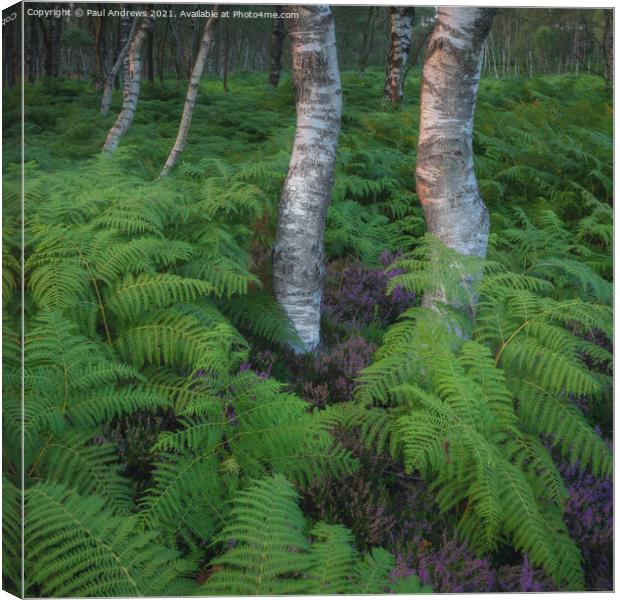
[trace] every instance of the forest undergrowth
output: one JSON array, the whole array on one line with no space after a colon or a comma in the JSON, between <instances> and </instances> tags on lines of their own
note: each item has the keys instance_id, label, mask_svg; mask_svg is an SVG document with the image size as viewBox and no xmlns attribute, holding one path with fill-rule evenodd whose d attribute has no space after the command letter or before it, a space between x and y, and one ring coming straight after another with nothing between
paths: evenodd
<instances>
[{"instance_id":1,"label":"forest undergrowth","mask_svg":"<svg viewBox=\"0 0 620 600\"><path fill-rule=\"evenodd\" d=\"M344 115L326 234L327 269L320 350L299 358L286 349L296 335L271 295L271 257L278 195L284 181L295 129L293 89L287 77L276 90L267 89L262 73L231 76L226 94L217 79L204 79L184 156L169 178L157 179L176 134L185 86L144 82L136 119L114 156L99 153L115 115L98 116L99 97L87 84L53 80L25 88L25 450L20 452L20 147L5 144L3 221L4 416L3 501L5 584L15 591L19 581L19 491L24 471L27 594L48 596L330 593L535 591L565 589L612 589L612 102L602 80L587 75L481 81L474 137L477 177L492 218L487 260L463 259L426 235L423 214L414 190L420 80L412 75L406 83L406 102L399 110L382 101L382 72L343 73ZM476 280L476 319L462 321L462 311L423 309L420 298L440 290L461 307L473 304L456 272ZM19 97L5 94L5 139L20 135Z\"/></svg>"}]
</instances>

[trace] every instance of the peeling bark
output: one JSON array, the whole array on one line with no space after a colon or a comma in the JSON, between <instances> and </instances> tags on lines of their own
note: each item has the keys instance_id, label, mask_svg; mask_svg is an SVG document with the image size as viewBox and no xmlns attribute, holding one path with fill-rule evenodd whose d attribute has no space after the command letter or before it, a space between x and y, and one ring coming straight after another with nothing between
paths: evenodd
<instances>
[{"instance_id":1,"label":"peeling bark","mask_svg":"<svg viewBox=\"0 0 620 600\"><path fill-rule=\"evenodd\" d=\"M417 153L416 177L417 193L423 207L428 231L461 254L482 257L486 256L489 228L489 214L480 195L474 171L472 140L474 115L484 44L491 26L495 9L464 7L443 7L438 10L424 65L422 79L419 139ZM431 305L433 300L442 298L425 298L425 305Z\"/></svg>"},{"instance_id":2,"label":"peeling bark","mask_svg":"<svg viewBox=\"0 0 620 600\"><path fill-rule=\"evenodd\" d=\"M284 20L278 17L273 19L271 39L270 58L270 68L268 84L275 88L279 83L282 67L282 58L283 42L285 35L284 24ZM282 6L275 7L279 16L282 12Z\"/></svg>"},{"instance_id":3,"label":"peeling bark","mask_svg":"<svg viewBox=\"0 0 620 600\"><path fill-rule=\"evenodd\" d=\"M208 55L211 51L213 44L215 27L218 21L218 17L212 16L206 21L203 37L201 41L200 47L191 76L185 100L184 108L176 140L165 164L160 174L160 178L166 176L176 163L184 149L187 139L198 91L200 81L203 74ZM219 7L216 5L214 9L215 13L219 14Z\"/></svg>"},{"instance_id":4,"label":"peeling bark","mask_svg":"<svg viewBox=\"0 0 620 600\"><path fill-rule=\"evenodd\" d=\"M133 19L130 30L124 45L121 49L116 61L112 67L105 82L100 111L102 116L105 116L108 112L111 104L114 82L118 74L121 67L124 63L128 53L131 44L135 36L135 32L137 25L137 19Z\"/></svg>"},{"instance_id":5,"label":"peeling bark","mask_svg":"<svg viewBox=\"0 0 620 600\"><path fill-rule=\"evenodd\" d=\"M300 18L287 20L291 39L293 74L296 96L297 125L294 145L287 175L281 194L279 204L277 235L273 253L273 284L275 296L289 317L303 345L292 349L297 353L315 351L320 339L320 309L324 277L324 241L325 219L333 185L335 162L342 108L342 94L336 49L334 20L328 5L295 6L285 10L298 13Z\"/></svg>"},{"instance_id":6,"label":"peeling bark","mask_svg":"<svg viewBox=\"0 0 620 600\"><path fill-rule=\"evenodd\" d=\"M140 92L142 64L142 48L149 31L153 27L154 19L148 16L143 18L141 25L132 42L128 53L129 61L129 85L124 95L123 105L115 123L110 130L103 146L103 151L112 151L116 149L122 137L133 122Z\"/></svg>"},{"instance_id":7,"label":"peeling bark","mask_svg":"<svg viewBox=\"0 0 620 600\"><path fill-rule=\"evenodd\" d=\"M384 88L384 98L394 105L400 104L404 97L404 88L405 68L408 57L412 39L412 35L415 16L415 9L411 7L390 7L391 37L391 42Z\"/></svg>"}]
</instances>

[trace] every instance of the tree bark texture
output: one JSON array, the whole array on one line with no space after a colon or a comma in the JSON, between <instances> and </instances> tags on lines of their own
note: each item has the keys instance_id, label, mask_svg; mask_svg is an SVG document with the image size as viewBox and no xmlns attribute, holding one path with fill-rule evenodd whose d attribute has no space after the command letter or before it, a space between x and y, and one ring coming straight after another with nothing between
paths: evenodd
<instances>
[{"instance_id":1,"label":"tree bark texture","mask_svg":"<svg viewBox=\"0 0 620 600\"><path fill-rule=\"evenodd\" d=\"M268 84L275 88L279 83L282 67L282 61L283 41L285 36L284 21L281 17L273 19L271 39L270 58L270 68ZM276 6L278 15L282 14L282 6Z\"/></svg>"},{"instance_id":2,"label":"tree bark texture","mask_svg":"<svg viewBox=\"0 0 620 600\"><path fill-rule=\"evenodd\" d=\"M215 27L218 21L217 17L212 16L207 20L196 61L192 72L185 100L183 112L177 136L174 145L160 174L160 178L166 176L177 162L185 146L192 118L193 111L196 101L200 81L203 74L207 58L213 46ZM215 6L214 11L219 12L219 7Z\"/></svg>"},{"instance_id":3,"label":"tree bark texture","mask_svg":"<svg viewBox=\"0 0 620 600\"><path fill-rule=\"evenodd\" d=\"M105 116L108 112L111 104L114 82L118 74L121 67L124 63L129 51L129 49L134 38L138 20L135 18L132 23L124 44L112 68L108 74L104 87L102 98L100 111L102 116Z\"/></svg>"},{"instance_id":4,"label":"tree bark texture","mask_svg":"<svg viewBox=\"0 0 620 600\"><path fill-rule=\"evenodd\" d=\"M133 38L132 31L132 27L135 27L134 23L136 19L132 19L129 15L121 17L120 32L121 36L120 41L121 49L128 43L130 45ZM130 78L129 51L127 51L124 56L122 63L122 70L123 92L125 96L128 93L130 84ZM122 8L126 10L131 10L131 4L123 4Z\"/></svg>"},{"instance_id":5,"label":"tree bark texture","mask_svg":"<svg viewBox=\"0 0 620 600\"><path fill-rule=\"evenodd\" d=\"M394 105L400 104L404 97L404 83L405 69L411 44L413 28L415 17L415 9L411 7L390 7L390 15L391 37L390 48L384 88L384 98Z\"/></svg>"},{"instance_id":6,"label":"tree bark texture","mask_svg":"<svg viewBox=\"0 0 620 600\"><path fill-rule=\"evenodd\" d=\"M324 239L325 221L333 184L336 153L342 113L342 94L336 48L334 20L328 5L295 6L286 9L299 14L299 19L288 19L296 100L297 124L294 145L287 175L280 197L276 241L273 254L273 284L275 296L290 319L303 345L292 349L298 353L314 351L320 342L320 309L324 277Z\"/></svg>"},{"instance_id":7,"label":"tree bark texture","mask_svg":"<svg viewBox=\"0 0 620 600\"><path fill-rule=\"evenodd\" d=\"M474 115L484 44L492 23L495 9L467 7L443 7L438 10L423 69L421 94L420 129L417 153L416 178L417 193L423 207L428 232L462 255L484 257L487 249L489 229L489 214L480 195L474 169L472 139ZM433 295L426 294L422 304L431 307L437 302L447 302L443 294ZM463 276L463 284L469 293L472 274ZM475 310L475 296L470 293L470 312Z\"/></svg>"},{"instance_id":8,"label":"tree bark texture","mask_svg":"<svg viewBox=\"0 0 620 600\"><path fill-rule=\"evenodd\" d=\"M416 178L417 192L423 207L428 231L463 255L486 256L489 225L488 212L480 196L474 171L472 142L473 120L480 75L482 52L494 15L494 10L469 7L445 7L438 10L436 23L429 44L423 70L421 95L420 130L417 154Z\"/></svg>"},{"instance_id":9,"label":"tree bark texture","mask_svg":"<svg viewBox=\"0 0 620 600\"><path fill-rule=\"evenodd\" d=\"M123 105L115 123L110 130L103 146L103 151L112 151L116 149L121 139L128 129L133 121L139 97L140 92L142 65L142 48L154 21L152 17L148 16L143 18L141 25L133 39L128 53L129 61L129 85L127 90L124 94Z\"/></svg>"}]
</instances>

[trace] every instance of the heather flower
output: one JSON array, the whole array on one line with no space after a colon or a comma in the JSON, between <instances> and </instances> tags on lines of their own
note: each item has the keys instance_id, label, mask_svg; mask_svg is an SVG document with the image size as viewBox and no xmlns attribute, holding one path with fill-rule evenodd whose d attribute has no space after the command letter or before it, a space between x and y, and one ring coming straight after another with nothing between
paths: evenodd
<instances>
[{"instance_id":1,"label":"heather flower","mask_svg":"<svg viewBox=\"0 0 620 600\"><path fill-rule=\"evenodd\" d=\"M375 344L370 344L360 336L354 336L337 344L329 353L318 356L308 367L305 376L305 382L300 390L301 395L310 402L320 407L332 403L351 400L356 386L356 378L362 369L370 363L372 355L376 348Z\"/></svg>"},{"instance_id":2,"label":"heather flower","mask_svg":"<svg viewBox=\"0 0 620 600\"><path fill-rule=\"evenodd\" d=\"M569 495L564 514L564 518L571 536L579 546L582 552L588 588L594 590L613 590L613 569L612 565L613 547L613 483L610 478L598 479L587 471L580 472L578 464L560 463L559 467Z\"/></svg>"},{"instance_id":3,"label":"heather flower","mask_svg":"<svg viewBox=\"0 0 620 600\"><path fill-rule=\"evenodd\" d=\"M498 591L507 592L533 592L554 591L556 589L551 579L546 575L542 569L533 567L530 562L526 553L523 558L523 563L519 565L504 566L499 568L497 576L497 585Z\"/></svg>"},{"instance_id":4,"label":"heather flower","mask_svg":"<svg viewBox=\"0 0 620 600\"><path fill-rule=\"evenodd\" d=\"M431 585L435 592L486 592L493 591L495 587L495 573L488 558L478 558L469 551L466 545L459 542L454 538L450 539L444 534L441 546L435 549L430 549L419 557L417 568L418 575L423 584Z\"/></svg>"},{"instance_id":5,"label":"heather flower","mask_svg":"<svg viewBox=\"0 0 620 600\"><path fill-rule=\"evenodd\" d=\"M341 262L328 265L326 283L323 299L323 310L334 322L354 327L366 325L375 322L385 325L392 323L405 310L415 302L415 294L403 290L398 286L390 296L386 295L387 285L394 276L401 274L401 270L393 269L386 273L385 269L396 257L385 251L380 259L384 267L371 268L360 263L352 263L343 266Z\"/></svg>"}]
</instances>

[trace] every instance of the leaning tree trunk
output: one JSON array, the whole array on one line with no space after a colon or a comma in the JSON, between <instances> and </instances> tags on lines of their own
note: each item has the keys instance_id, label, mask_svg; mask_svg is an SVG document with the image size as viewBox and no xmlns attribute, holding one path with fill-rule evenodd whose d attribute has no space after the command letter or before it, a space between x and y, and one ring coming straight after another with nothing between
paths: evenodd
<instances>
[{"instance_id":1,"label":"leaning tree trunk","mask_svg":"<svg viewBox=\"0 0 620 600\"><path fill-rule=\"evenodd\" d=\"M137 24L137 18L132 21L130 30L124 45L121 49L116 61L108 74L104 87L100 111L102 116L105 116L108 112L111 104L114 82L122 65L123 65L129 51L130 46L133 41Z\"/></svg>"},{"instance_id":2,"label":"leaning tree trunk","mask_svg":"<svg viewBox=\"0 0 620 600\"><path fill-rule=\"evenodd\" d=\"M391 41L384 87L384 98L394 105L400 104L404 96L404 85L405 69L411 44L415 13L415 9L411 7L390 7Z\"/></svg>"},{"instance_id":3,"label":"leaning tree trunk","mask_svg":"<svg viewBox=\"0 0 620 600\"><path fill-rule=\"evenodd\" d=\"M292 348L297 353L313 351L318 345L320 337L320 309L324 276L324 240L325 220L333 183L335 162L342 108L342 95L336 49L334 20L329 7L325 5L300 6L296 5L286 9L299 14L299 18L287 20L291 39L293 74L296 96L297 125L294 145L287 175L280 197L277 233L273 254L273 284L275 296L290 319L301 341L301 345Z\"/></svg>"},{"instance_id":4,"label":"leaning tree trunk","mask_svg":"<svg viewBox=\"0 0 620 600\"><path fill-rule=\"evenodd\" d=\"M142 64L142 48L149 31L152 27L154 22L151 16L144 17L141 25L131 44L128 54L129 58L129 85L123 100L123 105L115 123L110 130L103 146L103 151L112 151L116 149L121 139L132 123L136 109L140 92Z\"/></svg>"},{"instance_id":5,"label":"leaning tree trunk","mask_svg":"<svg viewBox=\"0 0 620 600\"><path fill-rule=\"evenodd\" d=\"M281 74L282 66L282 59L283 41L285 36L284 21L280 16L282 12L282 6L276 6L278 17L273 18L271 39L270 58L270 68L268 84L275 88L278 86Z\"/></svg>"},{"instance_id":6,"label":"leaning tree trunk","mask_svg":"<svg viewBox=\"0 0 620 600\"><path fill-rule=\"evenodd\" d=\"M461 254L482 257L486 256L489 228L489 215L480 195L474 171L472 140L474 114L484 45L496 9L465 7L444 7L438 9L435 26L430 39L423 69L421 96L420 123L416 172L417 193L423 207L428 231ZM424 302L427 306L446 299L426 297Z\"/></svg>"},{"instance_id":7,"label":"leaning tree trunk","mask_svg":"<svg viewBox=\"0 0 620 600\"><path fill-rule=\"evenodd\" d=\"M211 16L206 23L203 36L200 47L191 76L185 101L184 108L176 140L165 164L160 174L160 178L166 176L176 163L184 149L187 139L198 91L199 84L204 70L207 58L212 49L214 38L214 30L219 18L215 16ZM219 14L219 7L216 5L214 9L214 14Z\"/></svg>"}]
</instances>

